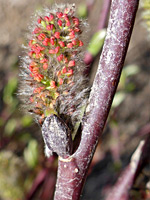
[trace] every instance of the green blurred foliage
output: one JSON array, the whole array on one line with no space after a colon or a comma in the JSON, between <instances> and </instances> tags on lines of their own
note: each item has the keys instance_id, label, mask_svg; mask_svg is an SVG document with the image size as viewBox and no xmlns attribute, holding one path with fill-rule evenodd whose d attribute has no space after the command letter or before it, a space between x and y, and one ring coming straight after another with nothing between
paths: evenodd
<instances>
[{"instance_id":1,"label":"green blurred foliage","mask_svg":"<svg viewBox=\"0 0 150 200\"><path fill-rule=\"evenodd\" d=\"M113 101L112 108L118 107L123 101L124 100L126 95L125 96L125 92L122 92L120 91L116 93Z\"/></svg>"},{"instance_id":2,"label":"green blurred foliage","mask_svg":"<svg viewBox=\"0 0 150 200\"><path fill-rule=\"evenodd\" d=\"M136 87L134 83L130 81L128 82L130 76L133 76L140 72L139 66L131 64L133 65L131 65L125 66L122 71L121 78L120 76L120 81L118 87L118 89L113 100L112 107L112 108L116 108L117 107L123 102L126 97L126 95L128 92L132 92L132 91L137 88Z\"/></svg>"},{"instance_id":3,"label":"green blurred foliage","mask_svg":"<svg viewBox=\"0 0 150 200\"><path fill-rule=\"evenodd\" d=\"M0 154L0 199L10 200L14 200L23 199L24 195L25 188L24 187L24 177L26 166L23 160L20 158L14 155L12 152L8 151L1 151Z\"/></svg>"},{"instance_id":4,"label":"green blurred foliage","mask_svg":"<svg viewBox=\"0 0 150 200\"><path fill-rule=\"evenodd\" d=\"M1 116L0 118L0 126L1 128L4 124L4 120Z\"/></svg>"},{"instance_id":5,"label":"green blurred foliage","mask_svg":"<svg viewBox=\"0 0 150 200\"><path fill-rule=\"evenodd\" d=\"M28 145L24 150L24 159L27 165L31 168L37 167L36 166L38 162L38 154L39 156L38 149L38 144L36 140L33 139L29 141Z\"/></svg>"},{"instance_id":6,"label":"green blurred foliage","mask_svg":"<svg viewBox=\"0 0 150 200\"><path fill-rule=\"evenodd\" d=\"M79 5L77 11L78 16L81 18L86 18L88 13L87 7L86 3L83 3Z\"/></svg>"},{"instance_id":7,"label":"green blurred foliage","mask_svg":"<svg viewBox=\"0 0 150 200\"><path fill-rule=\"evenodd\" d=\"M19 136L19 142L21 142L27 144L32 138L32 137L31 133L25 132L23 131Z\"/></svg>"},{"instance_id":8,"label":"green blurred foliage","mask_svg":"<svg viewBox=\"0 0 150 200\"><path fill-rule=\"evenodd\" d=\"M9 105L10 110L13 112L18 104L18 101L16 97L15 99L14 93L15 93L17 89L18 81L16 77L13 77L9 79L7 84L4 89L3 96L3 100L5 104Z\"/></svg>"},{"instance_id":9,"label":"green blurred foliage","mask_svg":"<svg viewBox=\"0 0 150 200\"><path fill-rule=\"evenodd\" d=\"M13 118L9 119L5 126L4 133L5 131L5 135L10 136L13 134L16 128L17 124L17 120Z\"/></svg>"},{"instance_id":10,"label":"green blurred foliage","mask_svg":"<svg viewBox=\"0 0 150 200\"><path fill-rule=\"evenodd\" d=\"M102 48L106 34L106 29L103 29L95 33L89 43L89 45L87 49L89 53L90 52L94 58L99 52Z\"/></svg>"},{"instance_id":11,"label":"green blurred foliage","mask_svg":"<svg viewBox=\"0 0 150 200\"><path fill-rule=\"evenodd\" d=\"M144 10L142 13L142 17L147 30L150 31L150 0L141 0L140 4L141 2L141 6Z\"/></svg>"},{"instance_id":12,"label":"green blurred foliage","mask_svg":"<svg viewBox=\"0 0 150 200\"><path fill-rule=\"evenodd\" d=\"M24 127L28 127L32 124L33 120L31 116L29 115L24 115L21 119L21 125Z\"/></svg>"}]
</instances>

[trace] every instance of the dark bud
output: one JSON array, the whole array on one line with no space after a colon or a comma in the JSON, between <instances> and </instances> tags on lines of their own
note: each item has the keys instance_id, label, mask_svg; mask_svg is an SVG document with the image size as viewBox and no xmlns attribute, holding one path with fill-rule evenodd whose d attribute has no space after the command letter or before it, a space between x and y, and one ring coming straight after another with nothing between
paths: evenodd
<instances>
[{"instance_id":1,"label":"dark bud","mask_svg":"<svg viewBox=\"0 0 150 200\"><path fill-rule=\"evenodd\" d=\"M64 121L62 119L55 115L50 115L52 116L47 117L44 122L42 126L42 133L46 148L45 151L46 155L50 155L54 152L58 154L60 156L64 158L70 155L71 155L72 151L73 144L72 141L71 133L68 127Z\"/></svg>"}]
</instances>

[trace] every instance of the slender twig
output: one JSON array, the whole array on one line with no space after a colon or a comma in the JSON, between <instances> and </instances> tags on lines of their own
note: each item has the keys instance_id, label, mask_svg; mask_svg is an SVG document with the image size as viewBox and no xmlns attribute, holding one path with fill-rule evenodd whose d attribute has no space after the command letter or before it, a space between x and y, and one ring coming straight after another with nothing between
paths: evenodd
<instances>
[{"instance_id":1,"label":"slender twig","mask_svg":"<svg viewBox=\"0 0 150 200\"><path fill-rule=\"evenodd\" d=\"M55 182L53 176L54 173L55 175L55 170L56 172L54 165L55 159L56 161L56 156L55 155L51 156L51 157L47 159L45 163L46 163L45 167L41 169L37 175L34 181L30 190L27 194L25 199L28 200L34 199L33 198L38 190L39 190L40 187L42 187L43 183L46 182L46 177L48 178L48 182L52 182L51 183L51 188L54 188ZM44 190L47 190L47 187L43 187L42 191L44 194ZM50 193L53 193L53 190L51 190L52 192ZM54 184L53 186L52 184L53 182ZM49 185L50 185L50 184L46 184ZM49 197L50 199L50 196Z\"/></svg>"},{"instance_id":2,"label":"slender twig","mask_svg":"<svg viewBox=\"0 0 150 200\"><path fill-rule=\"evenodd\" d=\"M88 12L92 10L93 5L95 1L96 0L86 0L86 4L87 6Z\"/></svg>"},{"instance_id":3,"label":"slender twig","mask_svg":"<svg viewBox=\"0 0 150 200\"><path fill-rule=\"evenodd\" d=\"M99 20L98 26L98 30L100 30L106 27L106 23L108 18L108 14L110 9L111 0L104 0L103 3L103 5Z\"/></svg>"},{"instance_id":4,"label":"slender twig","mask_svg":"<svg viewBox=\"0 0 150 200\"><path fill-rule=\"evenodd\" d=\"M81 140L79 146L74 154L67 159L59 158L59 162L57 180L55 196L54 200L67 200L71 199L75 200L79 199L86 177L89 165L92 159L97 144L99 139L102 134L108 115L112 102L119 80L126 54L132 30L139 1L137 0L123 1L125 0L112 0L111 11L107 33L98 68L91 92L89 100L89 104L86 113L87 118L84 123L82 133Z\"/></svg>"},{"instance_id":5,"label":"slender twig","mask_svg":"<svg viewBox=\"0 0 150 200\"><path fill-rule=\"evenodd\" d=\"M48 170L43 169L43 170L40 171L40 174L39 172L35 180L34 181L34 182L31 188L26 197L26 200L31 200L35 194L37 190L38 190L40 186L44 181L45 178L48 174Z\"/></svg>"},{"instance_id":6,"label":"slender twig","mask_svg":"<svg viewBox=\"0 0 150 200\"><path fill-rule=\"evenodd\" d=\"M121 174L118 180L105 199L106 200L128 200L129 198L129 191L131 188L137 176L142 169L145 164L150 158L149 152L150 150L150 133L145 141L141 141L139 145L136 150L132 156L130 164L127 166Z\"/></svg>"},{"instance_id":7,"label":"slender twig","mask_svg":"<svg viewBox=\"0 0 150 200\"><path fill-rule=\"evenodd\" d=\"M97 31L99 31L105 28L106 27L106 23L108 18L108 14L110 9L111 0L103 0L102 11L101 11L98 23ZM84 61L85 63L88 67L87 71L88 70L89 72L90 68L90 64L93 62L94 58L92 54L88 51L87 51L84 56Z\"/></svg>"}]
</instances>

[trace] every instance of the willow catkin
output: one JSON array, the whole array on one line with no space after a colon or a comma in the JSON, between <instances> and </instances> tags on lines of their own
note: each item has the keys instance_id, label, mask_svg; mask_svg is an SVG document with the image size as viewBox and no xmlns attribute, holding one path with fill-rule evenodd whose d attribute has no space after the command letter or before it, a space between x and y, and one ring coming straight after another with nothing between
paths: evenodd
<instances>
[{"instance_id":1,"label":"willow catkin","mask_svg":"<svg viewBox=\"0 0 150 200\"><path fill-rule=\"evenodd\" d=\"M86 105L88 94L88 87L87 80L83 75L85 67L82 61L82 52L84 36L82 33L86 27L86 23L75 16L75 5L68 5L55 6L51 9L45 9L41 12L37 12L35 17L32 19L32 23L30 27L30 32L28 35L28 46L25 47L26 54L22 60L21 70L20 77L21 75L19 94L21 99L22 99L25 110L33 114L37 122L42 125L45 118L52 115L56 115L64 121L73 133L75 125L81 121L82 116L82 108Z\"/></svg>"}]
</instances>

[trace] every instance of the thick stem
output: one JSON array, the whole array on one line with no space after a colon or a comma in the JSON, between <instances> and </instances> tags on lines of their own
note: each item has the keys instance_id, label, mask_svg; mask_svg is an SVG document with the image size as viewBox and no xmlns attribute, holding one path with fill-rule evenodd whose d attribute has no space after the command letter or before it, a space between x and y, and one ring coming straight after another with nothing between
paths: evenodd
<instances>
[{"instance_id":1,"label":"thick stem","mask_svg":"<svg viewBox=\"0 0 150 200\"><path fill-rule=\"evenodd\" d=\"M67 159L59 159L58 173L55 196L54 200L70 200L68 199L78 200L80 196L85 180L87 173L88 168L94 154L96 146L101 135L105 124L118 83L125 58L131 34L139 1L137 0L112 0L111 11L107 33L98 68L91 92L89 100L89 104L86 113L87 118L83 125L82 135L80 144L76 152L72 156Z\"/></svg>"}]
</instances>

